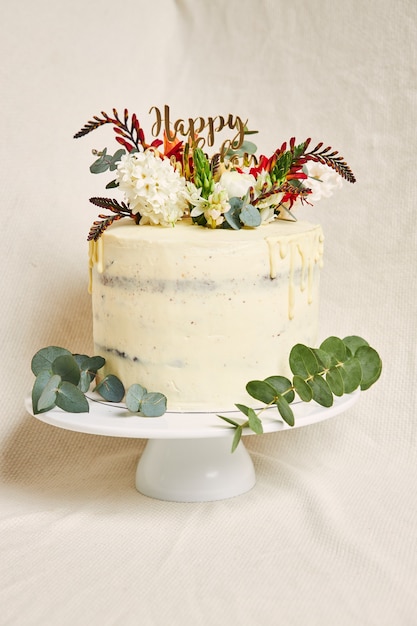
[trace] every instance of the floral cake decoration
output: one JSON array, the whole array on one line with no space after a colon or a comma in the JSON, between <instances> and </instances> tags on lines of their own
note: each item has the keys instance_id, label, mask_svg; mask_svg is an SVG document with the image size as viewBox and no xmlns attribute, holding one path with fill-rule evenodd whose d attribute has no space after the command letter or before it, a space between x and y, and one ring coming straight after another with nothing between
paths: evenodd
<instances>
[{"instance_id":1,"label":"floral cake decoration","mask_svg":"<svg viewBox=\"0 0 417 626\"><path fill-rule=\"evenodd\" d=\"M334 188L342 185L342 179L354 183L355 177L350 168L341 156L329 146L319 143L311 150L309 139L297 144L294 137L280 145L271 156L256 157L257 146L246 137L254 133L240 117L231 115L171 121L169 108L166 104L162 113L157 107L151 107L156 119L152 127L153 140L149 143L136 114L130 115L126 108L122 117L114 108L111 116L103 112L84 125L73 137L79 138L104 125L110 124L114 130L116 142L121 146L113 155L106 148L92 151L97 158L90 168L91 173L115 172L115 178L106 185L106 189L118 188L124 195L124 200L98 197L89 198L94 205L111 212L110 216L101 213L90 229L88 240L97 240L111 223L128 216L139 225L150 224L168 227L185 218L203 227L239 230L244 227L254 228L277 219L294 219L291 210L298 204L309 204L330 195ZM216 134L226 129L236 133L224 142L211 157L205 150L214 146Z\"/></svg>"}]
</instances>

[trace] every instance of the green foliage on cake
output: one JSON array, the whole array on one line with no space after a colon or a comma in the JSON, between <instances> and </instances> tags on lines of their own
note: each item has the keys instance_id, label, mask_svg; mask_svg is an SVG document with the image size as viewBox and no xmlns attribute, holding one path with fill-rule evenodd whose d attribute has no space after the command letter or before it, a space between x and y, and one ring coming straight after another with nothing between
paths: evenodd
<instances>
[{"instance_id":1,"label":"green foliage on cake","mask_svg":"<svg viewBox=\"0 0 417 626\"><path fill-rule=\"evenodd\" d=\"M89 404L85 395L90 389L98 371L105 365L105 359L100 356L90 356L79 354L73 354L64 348L53 346L49 346L38 351L32 359L31 366L32 372L36 377L32 391L32 405L34 414L42 413L57 407L71 413L80 413L89 412ZM125 396L128 409L145 417L157 417L165 414L167 402L166 397L162 394L148 391L140 385L132 385L126 392L123 383L114 374L109 374L102 379L92 390L100 395L105 401L118 403L122 401Z\"/></svg>"},{"instance_id":2,"label":"green foliage on cake","mask_svg":"<svg viewBox=\"0 0 417 626\"><path fill-rule=\"evenodd\" d=\"M263 433L262 421L260 417L265 410L276 406L279 418L290 426L294 426L295 420L291 405L297 397L303 402L313 401L327 409L333 405L334 397L352 393L359 388L364 391L370 388L379 378L382 370L382 364L379 354L362 337L350 336L341 339L332 336L323 341L319 348L311 348L297 343L290 352L289 363L293 376L292 380L281 375L272 375L262 380L250 380L246 386L247 393L265 406L257 410L242 404L234 405L247 419L240 421L224 416L217 416L232 426L235 430L232 446L232 452L237 448L244 430L248 428L258 435ZM63 348L51 346L39 350L32 359L31 368L36 378L32 391L32 404L34 413L38 414L58 407L67 412L80 413L89 411L89 404L85 395L90 389L98 371L105 365L105 359L99 356L90 357L80 354L74 354ZM91 389L100 395L105 401L119 403L124 399L127 410L144 417L160 417L167 411L167 398L159 392L148 392L141 384L134 384L126 391L121 381L110 373Z\"/></svg>"},{"instance_id":3,"label":"green foliage on cake","mask_svg":"<svg viewBox=\"0 0 417 626\"><path fill-rule=\"evenodd\" d=\"M333 405L334 397L352 393L359 388L363 391L368 389L379 379L382 369L382 362L378 353L362 337L352 336L341 339L332 336L323 341L319 348L310 348L302 344L294 345L289 356L289 364L293 376L292 380L282 376L271 376L262 380L252 380L247 383L246 388L249 395L266 406L257 411L245 405L235 404L247 419L242 422L219 415L224 420L234 427L235 433L231 450L235 450L246 427L258 434L263 432L262 423L259 417L266 409L276 406L281 418L290 426L295 426L294 414L290 405L297 395L302 402L314 401L327 409Z\"/></svg>"}]
</instances>

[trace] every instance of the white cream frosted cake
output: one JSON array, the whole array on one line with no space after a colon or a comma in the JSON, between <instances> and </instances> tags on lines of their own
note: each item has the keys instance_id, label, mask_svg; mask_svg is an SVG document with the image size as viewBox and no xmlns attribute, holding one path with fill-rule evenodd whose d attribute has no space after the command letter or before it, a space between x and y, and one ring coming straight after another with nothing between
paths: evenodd
<instances>
[{"instance_id":1,"label":"white cream frosted cake","mask_svg":"<svg viewBox=\"0 0 417 626\"><path fill-rule=\"evenodd\" d=\"M270 158L253 156L257 147L246 139L247 123L234 116L170 122L168 106L162 113L154 107L157 119L151 131L157 136L164 122L164 139L147 143L136 116L102 113L84 126L77 138L105 124L112 124L121 147L113 156L102 150L91 167L91 172L115 171L116 178L109 185L125 193L123 203L107 198L91 198L91 202L113 214L101 214L90 230L90 285L92 296L95 353L106 358L105 372L117 375L127 388L135 383L166 395L168 411L232 411L237 403L247 401L245 386L250 379L262 379L273 374L288 375L288 353L296 343L316 345L318 325L319 277L323 251L323 234L320 226L293 219L293 207L327 193L342 178L354 183L354 176L342 158L321 144L308 151L310 139L297 145L294 140L283 144ZM215 133L227 128L236 133L211 159L202 148L213 145Z\"/></svg>"},{"instance_id":2,"label":"white cream frosted cake","mask_svg":"<svg viewBox=\"0 0 417 626\"><path fill-rule=\"evenodd\" d=\"M245 383L251 379L277 373L288 374L288 353L297 341L314 346L317 340L319 275L323 246L321 227L304 222L278 222L253 229L242 229L238 232L221 229L215 231L180 221L172 230L150 226L138 227L131 221L118 222L108 229L97 242L91 243L93 320L95 353L106 358L106 372L115 374L128 386L138 381L147 388L158 390L167 396L169 410L194 411L222 411L234 409L234 403L246 400Z\"/></svg>"}]
</instances>

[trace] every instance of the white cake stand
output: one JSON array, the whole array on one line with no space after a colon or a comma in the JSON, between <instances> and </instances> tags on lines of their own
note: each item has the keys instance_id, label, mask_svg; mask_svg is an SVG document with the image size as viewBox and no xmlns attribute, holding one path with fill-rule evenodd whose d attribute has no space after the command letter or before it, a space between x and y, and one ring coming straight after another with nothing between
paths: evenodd
<instances>
[{"instance_id":1,"label":"white cake stand","mask_svg":"<svg viewBox=\"0 0 417 626\"><path fill-rule=\"evenodd\" d=\"M251 489L256 481L254 467L249 454L241 441L235 451L231 453L234 429L218 417L216 413L181 413L169 412L158 418L146 418L133 415L121 404L109 403L99 400L92 394L88 397L90 412L86 413L68 413L56 408L41 414L34 415L30 396L25 399L26 410L36 418L48 424L72 431L116 437L149 439L139 461L136 473L136 488L143 494L157 499L181 502L193 502L219 500L239 495ZM336 398L332 407L324 408L313 402L292 404L295 418L295 428L310 425L335 416L347 410L358 400L359 390L351 394ZM277 410L273 408L261 414L265 434L290 429L281 419ZM219 413L242 422L244 417L239 411ZM255 434L250 430L244 429L243 435Z\"/></svg>"}]
</instances>

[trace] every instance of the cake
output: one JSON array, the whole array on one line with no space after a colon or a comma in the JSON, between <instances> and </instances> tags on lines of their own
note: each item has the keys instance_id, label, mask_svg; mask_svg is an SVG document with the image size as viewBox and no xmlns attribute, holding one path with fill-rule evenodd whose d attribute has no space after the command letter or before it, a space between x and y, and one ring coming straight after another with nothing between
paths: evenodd
<instances>
[{"instance_id":1,"label":"cake","mask_svg":"<svg viewBox=\"0 0 417 626\"><path fill-rule=\"evenodd\" d=\"M110 226L91 247L93 326L95 353L107 359L104 373L116 374L126 386L139 382L148 389L157 390L166 395L170 411L232 411L235 403L248 401L244 386L250 379L263 378L275 373L288 374L288 353L297 341L315 346L317 338L319 291L319 269L322 261L323 235L320 226L302 222L278 221L255 229L230 230L202 228L182 220L172 229L149 226L138 227L133 221L124 220Z\"/></svg>"},{"instance_id":2,"label":"cake","mask_svg":"<svg viewBox=\"0 0 417 626\"><path fill-rule=\"evenodd\" d=\"M323 250L323 234L320 225L295 220L293 208L327 193L341 178L354 183L353 173L337 152L320 144L309 150L310 139L297 145L293 138L268 157L255 158L256 146L247 140L247 123L234 116L171 122L166 106L164 137L147 143L136 115L101 114L85 125L75 136L80 137L105 124L112 124L121 147L113 156L105 150L95 152L98 157L90 168L93 173L115 171L116 178L106 186L124 192L124 201L93 197L90 202L112 213L99 215L90 230L90 289L92 296L94 348L107 361L102 375L115 374L127 388L135 383L166 395L168 411L199 412L235 410L235 403L247 402L246 382L276 374L289 376L288 355L295 343L316 345L318 326L319 284ZM215 132L228 128L236 133L210 158L202 148L213 144ZM158 109L155 127L159 133L164 119Z\"/></svg>"}]
</instances>

